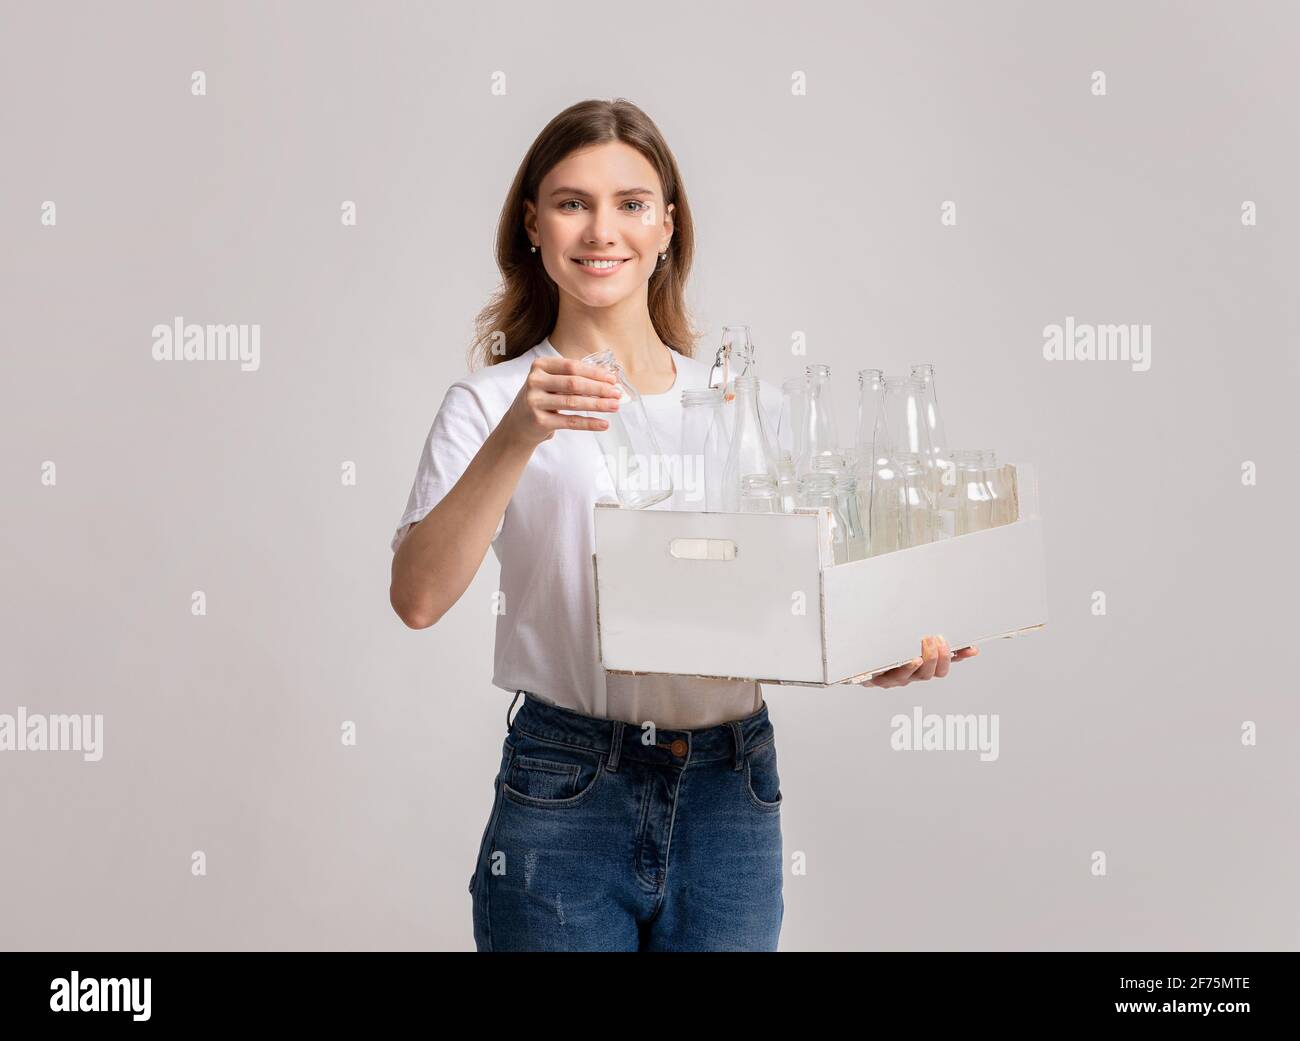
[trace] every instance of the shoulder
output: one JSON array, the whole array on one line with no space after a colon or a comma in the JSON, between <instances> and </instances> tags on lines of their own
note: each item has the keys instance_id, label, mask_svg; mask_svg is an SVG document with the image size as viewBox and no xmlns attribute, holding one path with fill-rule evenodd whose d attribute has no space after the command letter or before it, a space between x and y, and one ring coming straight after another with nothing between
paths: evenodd
<instances>
[{"instance_id":1,"label":"shoulder","mask_svg":"<svg viewBox=\"0 0 1300 1041\"><path fill-rule=\"evenodd\" d=\"M526 379L533 361L539 355L537 346L516 357L493 365L484 366L457 379L449 386L446 397L447 403L452 407L476 406L490 416L504 411L514 399Z\"/></svg>"}]
</instances>

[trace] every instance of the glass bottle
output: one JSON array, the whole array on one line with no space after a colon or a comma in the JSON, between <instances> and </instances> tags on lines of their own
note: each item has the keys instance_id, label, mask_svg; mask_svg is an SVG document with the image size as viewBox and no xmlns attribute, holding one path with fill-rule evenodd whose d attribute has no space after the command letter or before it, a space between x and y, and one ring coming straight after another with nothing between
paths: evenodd
<instances>
[{"instance_id":1,"label":"glass bottle","mask_svg":"<svg viewBox=\"0 0 1300 1041\"><path fill-rule=\"evenodd\" d=\"M962 535L992 527L993 497L987 484L982 453L975 451L954 450L951 454L956 474L956 535Z\"/></svg>"},{"instance_id":2,"label":"glass bottle","mask_svg":"<svg viewBox=\"0 0 1300 1041\"><path fill-rule=\"evenodd\" d=\"M936 460L930 438L930 425L927 419L927 387L922 381L911 379L886 379L877 431L877 453L897 462L900 456L915 456L926 488L923 496L933 509L928 528L932 535L925 542L955 534L955 497L942 497L944 486L943 471Z\"/></svg>"},{"instance_id":3,"label":"glass bottle","mask_svg":"<svg viewBox=\"0 0 1300 1041\"><path fill-rule=\"evenodd\" d=\"M827 507L830 511L830 530L832 546L832 560L834 564L846 563L849 559L848 528L847 523L841 511L836 489L836 479L833 473L822 471L812 471L799 479L799 502L802 507Z\"/></svg>"},{"instance_id":4,"label":"glass bottle","mask_svg":"<svg viewBox=\"0 0 1300 1041\"><path fill-rule=\"evenodd\" d=\"M615 374L621 393L617 412L592 412L578 413L608 420L609 428L593 432L620 502L628 508L641 509L662 501L673 494L672 481L639 393L627 379L612 350L606 350L585 356L580 361L607 369Z\"/></svg>"},{"instance_id":5,"label":"glass bottle","mask_svg":"<svg viewBox=\"0 0 1300 1041\"><path fill-rule=\"evenodd\" d=\"M801 444L800 438L806 399L807 375L786 378L782 382L782 404L777 427L777 443L780 459L793 461L798 458Z\"/></svg>"},{"instance_id":6,"label":"glass bottle","mask_svg":"<svg viewBox=\"0 0 1300 1041\"><path fill-rule=\"evenodd\" d=\"M806 376L794 376L782 381L782 403L777 426L778 484L783 512L791 512L797 503L797 486L796 461L799 451L803 411L806 406Z\"/></svg>"},{"instance_id":7,"label":"glass bottle","mask_svg":"<svg viewBox=\"0 0 1300 1041\"><path fill-rule=\"evenodd\" d=\"M982 450L980 455L987 485L993 500L990 525L997 526L1019 520L1007 466L999 466L996 453L992 450Z\"/></svg>"},{"instance_id":8,"label":"glass bottle","mask_svg":"<svg viewBox=\"0 0 1300 1041\"><path fill-rule=\"evenodd\" d=\"M907 548L906 503L907 498L905 484L896 466L885 453L877 457L871 465L869 511L867 518L868 554L872 556Z\"/></svg>"},{"instance_id":9,"label":"glass bottle","mask_svg":"<svg viewBox=\"0 0 1300 1041\"><path fill-rule=\"evenodd\" d=\"M761 473L742 476L739 506L739 513L778 513L783 512L780 508L779 495L777 482Z\"/></svg>"},{"instance_id":10,"label":"glass bottle","mask_svg":"<svg viewBox=\"0 0 1300 1041\"><path fill-rule=\"evenodd\" d=\"M754 346L748 325L728 325L723 327L721 343L710 371L708 387L722 390L723 396L722 412L726 444L730 443L734 435L735 421L735 377L740 376L758 376Z\"/></svg>"},{"instance_id":11,"label":"glass bottle","mask_svg":"<svg viewBox=\"0 0 1300 1041\"><path fill-rule=\"evenodd\" d=\"M926 363L911 365L911 378L920 381L925 388L922 415L922 419L929 432L930 451L938 484L936 491L939 508L939 537L947 537L954 533L948 522L955 522L956 497L957 493L955 467L938 407L934 365Z\"/></svg>"},{"instance_id":12,"label":"glass bottle","mask_svg":"<svg viewBox=\"0 0 1300 1041\"><path fill-rule=\"evenodd\" d=\"M932 491L919 455L915 453L895 453L876 462L870 508L868 554L875 555L901 550L934 541L935 515Z\"/></svg>"},{"instance_id":13,"label":"glass bottle","mask_svg":"<svg viewBox=\"0 0 1300 1041\"><path fill-rule=\"evenodd\" d=\"M884 375L881 369L863 369L858 372L859 386L858 421L855 442L859 462L871 460L877 420L880 414L884 391Z\"/></svg>"},{"instance_id":14,"label":"glass bottle","mask_svg":"<svg viewBox=\"0 0 1300 1041\"><path fill-rule=\"evenodd\" d=\"M747 325L729 325L723 327L721 343L716 353L709 377L709 387L723 390L725 408L729 411L733 404L735 395L734 381L737 376L757 376L753 342Z\"/></svg>"},{"instance_id":15,"label":"glass bottle","mask_svg":"<svg viewBox=\"0 0 1300 1041\"><path fill-rule=\"evenodd\" d=\"M739 512L743 477L764 476L778 484L778 471L776 454L764 426L758 400L759 382L756 376L740 376L735 379L735 423L723 476L721 495L724 512Z\"/></svg>"},{"instance_id":16,"label":"glass bottle","mask_svg":"<svg viewBox=\"0 0 1300 1041\"><path fill-rule=\"evenodd\" d=\"M675 482L673 509L678 510L716 512L722 507L720 498L722 474L726 459L721 415L722 405L722 391L715 389L689 389L682 392L681 472L679 480Z\"/></svg>"},{"instance_id":17,"label":"glass bottle","mask_svg":"<svg viewBox=\"0 0 1300 1041\"><path fill-rule=\"evenodd\" d=\"M894 454L891 461L897 469L901 492L900 509L900 541L906 543L899 548L907 548L922 545L943 537L938 531L938 511L935 499L933 469L926 466L925 458L917 453L903 452Z\"/></svg>"},{"instance_id":18,"label":"glass bottle","mask_svg":"<svg viewBox=\"0 0 1300 1041\"><path fill-rule=\"evenodd\" d=\"M846 555L846 562L861 559L867 555L867 539L860 513L857 483L857 479L852 473L846 472L838 476L835 484L839 511L844 522Z\"/></svg>"},{"instance_id":19,"label":"glass bottle","mask_svg":"<svg viewBox=\"0 0 1300 1041\"><path fill-rule=\"evenodd\" d=\"M796 458L796 473L802 476L818 468L817 461L829 455L839 455L839 444L830 393L830 368L826 365L808 365L805 370L807 382L806 392L807 396L802 418L799 454Z\"/></svg>"}]
</instances>

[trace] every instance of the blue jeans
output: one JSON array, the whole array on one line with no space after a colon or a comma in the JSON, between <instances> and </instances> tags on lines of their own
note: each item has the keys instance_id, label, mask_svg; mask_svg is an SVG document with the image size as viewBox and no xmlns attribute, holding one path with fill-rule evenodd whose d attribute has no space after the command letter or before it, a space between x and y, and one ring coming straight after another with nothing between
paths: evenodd
<instances>
[{"instance_id":1,"label":"blue jeans","mask_svg":"<svg viewBox=\"0 0 1300 1041\"><path fill-rule=\"evenodd\" d=\"M556 708L527 694L505 738L493 805L470 884L475 942L480 951L627 950L776 950L783 913L783 857L780 824L781 797L773 730L765 704L748 718L699 730L659 730L647 745L640 727Z\"/></svg>"}]
</instances>

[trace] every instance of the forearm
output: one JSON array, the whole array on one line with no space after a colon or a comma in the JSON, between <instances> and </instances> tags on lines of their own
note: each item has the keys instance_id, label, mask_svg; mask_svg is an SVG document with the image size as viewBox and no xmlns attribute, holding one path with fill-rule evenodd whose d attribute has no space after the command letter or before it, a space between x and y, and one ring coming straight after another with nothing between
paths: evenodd
<instances>
[{"instance_id":1,"label":"forearm","mask_svg":"<svg viewBox=\"0 0 1300 1041\"><path fill-rule=\"evenodd\" d=\"M435 624L468 587L486 555L498 523L509 502L535 446L514 435L505 422L493 429L456 484L423 519L408 531L393 559L389 602L408 627L420 629Z\"/></svg>"}]
</instances>

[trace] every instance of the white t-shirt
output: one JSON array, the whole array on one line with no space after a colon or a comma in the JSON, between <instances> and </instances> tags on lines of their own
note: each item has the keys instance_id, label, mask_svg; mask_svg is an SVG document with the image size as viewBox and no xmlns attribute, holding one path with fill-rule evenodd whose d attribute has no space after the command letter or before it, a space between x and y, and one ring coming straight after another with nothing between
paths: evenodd
<instances>
[{"instance_id":1,"label":"white t-shirt","mask_svg":"<svg viewBox=\"0 0 1300 1041\"><path fill-rule=\"evenodd\" d=\"M758 682L667 676L606 674L599 661L591 558L594 551L594 502L615 500L613 486L593 432L561 429L534 449L491 542L501 566L500 586L505 608L497 616L493 684L508 691L525 690L553 704L599 718L619 719L636 724L652 719L660 728L693 729L742 718L761 708L762 692ZM431 426L404 513L390 544L395 553L410 525L422 519L453 486L515 399L536 356L561 357L547 339L516 358L480 369L451 384ZM670 391L641 396L662 454L672 458L680 452L683 389L707 388L712 354L705 363L670 350L677 376ZM780 408L780 391L762 382L759 395L765 423L775 423ZM670 499L650 508L670 508Z\"/></svg>"}]
</instances>

